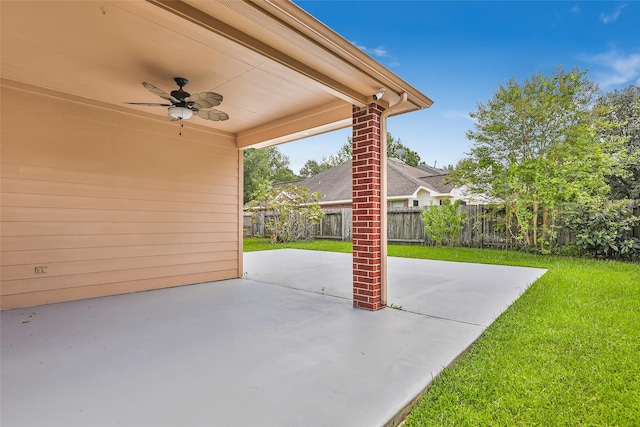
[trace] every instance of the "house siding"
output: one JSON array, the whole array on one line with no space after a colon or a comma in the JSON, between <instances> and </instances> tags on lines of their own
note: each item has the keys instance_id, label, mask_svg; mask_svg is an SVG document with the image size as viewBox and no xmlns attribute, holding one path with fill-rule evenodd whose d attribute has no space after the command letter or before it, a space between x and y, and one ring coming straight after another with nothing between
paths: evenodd
<instances>
[{"instance_id":1,"label":"house siding","mask_svg":"<svg viewBox=\"0 0 640 427\"><path fill-rule=\"evenodd\" d=\"M3 80L2 92L1 231L1 308L6 309L197 283L237 277L241 269L239 187L241 180L239 154L233 137L186 124L179 137L179 124L135 115L36 88L8 84Z\"/></svg>"}]
</instances>

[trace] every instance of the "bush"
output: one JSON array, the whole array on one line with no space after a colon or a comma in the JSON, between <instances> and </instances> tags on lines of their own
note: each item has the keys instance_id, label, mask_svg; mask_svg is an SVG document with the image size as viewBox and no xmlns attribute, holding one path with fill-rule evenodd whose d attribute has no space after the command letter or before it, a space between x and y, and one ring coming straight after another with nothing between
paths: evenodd
<instances>
[{"instance_id":1,"label":"bush","mask_svg":"<svg viewBox=\"0 0 640 427\"><path fill-rule=\"evenodd\" d=\"M248 210L253 212L252 218L253 222L262 222L269 235L272 243L283 243L301 240L310 236L310 228L321 220L324 214L318 203L320 193L310 193L305 186L297 186L290 184L282 187L260 186L254 195L254 199L248 204Z\"/></svg>"},{"instance_id":2,"label":"bush","mask_svg":"<svg viewBox=\"0 0 640 427\"><path fill-rule=\"evenodd\" d=\"M636 259L640 257L640 239L633 237L633 228L640 224L640 217L633 216L631 211L626 202L606 202L576 207L566 213L565 221L567 226L576 233L575 244L578 248L588 251L593 257L602 258Z\"/></svg>"},{"instance_id":3,"label":"bush","mask_svg":"<svg viewBox=\"0 0 640 427\"><path fill-rule=\"evenodd\" d=\"M437 245L445 244L451 246L455 246L458 242L463 225L466 219L466 212L457 212L460 205L460 200L457 200L452 204L450 199L442 199L442 205L431 205L423 209L422 214L422 219L426 232Z\"/></svg>"}]
</instances>

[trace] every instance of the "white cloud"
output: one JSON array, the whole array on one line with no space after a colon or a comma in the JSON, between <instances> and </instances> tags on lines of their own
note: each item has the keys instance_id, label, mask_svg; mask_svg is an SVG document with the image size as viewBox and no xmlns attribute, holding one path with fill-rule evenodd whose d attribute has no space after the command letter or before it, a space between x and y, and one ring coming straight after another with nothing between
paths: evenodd
<instances>
[{"instance_id":1,"label":"white cloud","mask_svg":"<svg viewBox=\"0 0 640 427\"><path fill-rule=\"evenodd\" d=\"M622 11L626 5L626 4L623 5L619 6L612 11L611 13L607 14L606 15L603 11L600 15L600 20L605 24L616 22Z\"/></svg>"},{"instance_id":2,"label":"white cloud","mask_svg":"<svg viewBox=\"0 0 640 427\"><path fill-rule=\"evenodd\" d=\"M472 118L468 112L457 110L447 110L442 113L442 116L446 119L451 120L466 119L476 123L476 119Z\"/></svg>"},{"instance_id":3,"label":"white cloud","mask_svg":"<svg viewBox=\"0 0 640 427\"><path fill-rule=\"evenodd\" d=\"M604 88L611 86L622 85L640 81L640 53L621 54L615 50L592 56L585 56L583 59L594 65L593 69L595 78L600 84Z\"/></svg>"},{"instance_id":4,"label":"white cloud","mask_svg":"<svg viewBox=\"0 0 640 427\"><path fill-rule=\"evenodd\" d=\"M382 47L377 47L372 49L371 50L371 51L375 56L387 58L388 56L387 50Z\"/></svg>"},{"instance_id":5,"label":"white cloud","mask_svg":"<svg viewBox=\"0 0 640 427\"><path fill-rule=\"evenodd\" d=\"M373 48L369 48L363 45L357 44L359 43L352 42L354 45L363 51L381 62L385 63L389 67L396 67L400 66L400 64L396 57L389 54L385 47L380 46Z\"/></svg>"}]
</instances>

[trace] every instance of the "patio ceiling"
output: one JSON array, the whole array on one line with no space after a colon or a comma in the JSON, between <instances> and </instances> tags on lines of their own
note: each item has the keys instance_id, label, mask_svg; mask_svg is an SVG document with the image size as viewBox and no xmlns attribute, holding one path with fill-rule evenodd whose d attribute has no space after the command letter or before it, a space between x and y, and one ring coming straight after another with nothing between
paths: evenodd
<instances>
[{"instance_id":1,"label":"patio ceiling","mask_svg":"<svg viewBox=\"0 0 640 427\"><path fill-rule=\"evenodd\" d=\"M351 105L362 106L372 101L371 96L382 86L387 88L384 101L391 104L397 102L402 91L408 93L409 101L399 113L429 107L432 101L295 5L288 1L171 1L130 2L94 1L68 2L2 1L2 82L28 90L32 87L43 88L65 98L166 121L167 108L126 105L122 102L158 102L163 101L143 88L140 82L147 81L168 92L175 89L174 77L187 77L191 83L184 90L191 92L214 91L224 96L224 102L217 108L228 113L230 119L223 122L211 122L195 117L186 122L185 126L203 126L236 135L238 147L266 146L293 140L351 125Z\"/></svg>"}]
</instances>

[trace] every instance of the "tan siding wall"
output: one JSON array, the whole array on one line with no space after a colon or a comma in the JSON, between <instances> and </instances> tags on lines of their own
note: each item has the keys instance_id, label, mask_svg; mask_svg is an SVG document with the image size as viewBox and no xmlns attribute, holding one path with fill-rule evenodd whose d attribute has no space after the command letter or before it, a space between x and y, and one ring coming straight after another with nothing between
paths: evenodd
<instances>
[{"instance_id":1,"label":"tan siding wall","mask_svg":"<svg viewBox=\"0 0 640 427\"><path fill-rule=\"evenodd\" d=\"M188 121L180 137L178 123L160 121L73 100L62 99L49 92L5 82L2 88L1 173L1 305L4 309L203 282L237 277L241 272L239 231L240 163L233 135L211 132Z\"/></svg>"}]
</instances>

